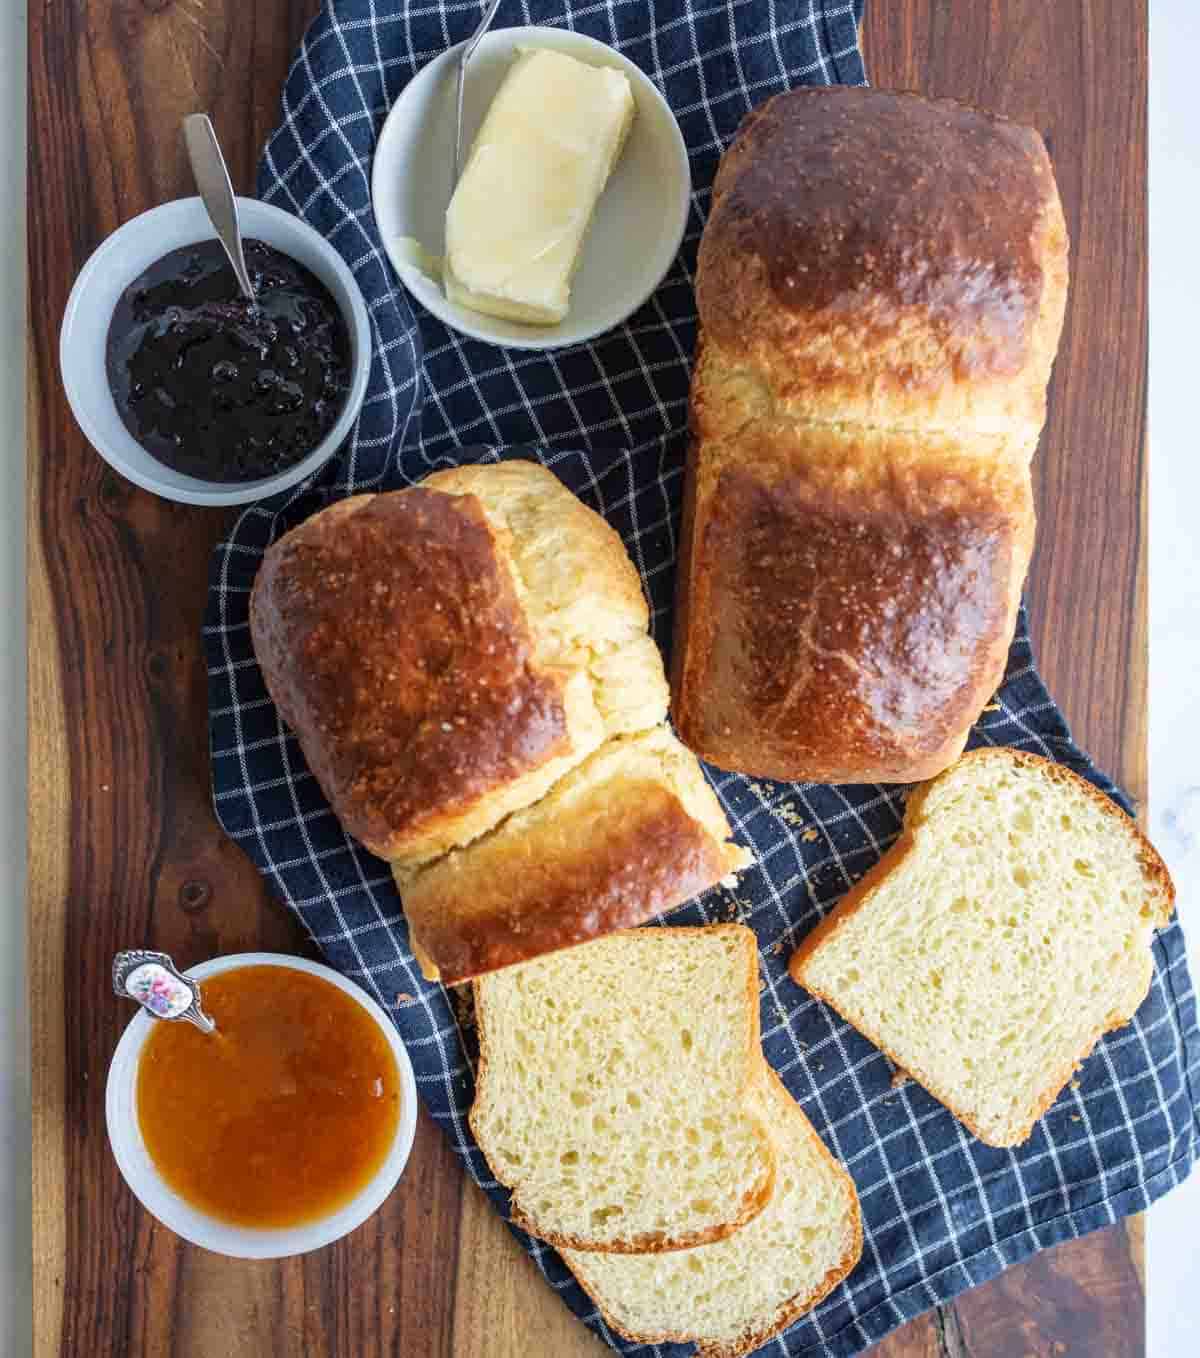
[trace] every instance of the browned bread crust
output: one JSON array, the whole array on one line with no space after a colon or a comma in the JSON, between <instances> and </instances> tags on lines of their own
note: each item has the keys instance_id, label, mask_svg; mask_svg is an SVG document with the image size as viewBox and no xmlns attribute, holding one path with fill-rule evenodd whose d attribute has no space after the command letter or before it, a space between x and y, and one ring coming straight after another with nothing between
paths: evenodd
<instances>
[{"instance_id":1,"label":"browned bread crust","mask_svg":"<svg viewBox=\"0 0 1200 1358\"><path fill-rule=\"evenodd\" d=\"M268 548L251 596L250 617L254 647L267 687L284 720L295 731L311 769L347 831L383 857L401 857L407 843L477 803L487 792L570 750L562 675L535 666L530 632L479 501L472 495L453 496L418 488L341 501L308 520Z\"/></svg>"},{"instance_id":2,"label":"browned bread crust","mask_svg":"<svg viewBox=\"0 0 1200 1358\"><path fill-rule=\"evenodd\" d=\"M1146 997L1153 979L1153 960L1148 950L1120 1005L1110 1013L1077 1053L1057 1068L1047 1071L1044 1087L1028 1117L1009 1140L987 1135L969 1113L964 1111L912 1058L899 1058L874 1031L859 1030L898 1067L903 1063L906 1073L939 1100L979 1139L996 1146L1020 1145L1027 1140L1038 1120L1049 1110L1072 1075L1105 1033L1119 1029L1131 1020ZM1155 928L1167 927L1174 909L1175 887L1164 860L1138 826L1109 798L1069 768L1028 752L1002 747L986 747L963 754L961 762L1000 759L1038 769L1048 777L1071 785L1086 795L1119 832L1136 838L1138 859L1150 890L1143 914L1158 905L1150 920ZM812 983L806 968L810 959L853 915L866 906L882 881L914 850L915 834L925 800L935 788L932 782L915 790L908 800L903 831L892 846L802 941L789 960L788 970L793 981L836 1009L838 999Z\"/></svg>"},{"instance_id":3,"label":"browned bread crust","mask_svg":"<svg viewBox=\"0 0 1200 1358\"><path fill-rule=\"evenodd\" d=\"M816 781L913 781L936 774L962 752L968 729L1000 682L1034 538L1029 464L1044 417L1046 383L1064 316L1067 274L1067 235L1049 161L1037 132L949 101L838 87L781 94L748 117L720 167L696 279L702 333L694 377L674 648L673 715L682 738L711 763L757 776Z\"/></svg>"},{"instance_id":4,"label":"browned bread crust","mask_svg":"<svg viewBox=\"0 0 1200 1358\"><path fill-rule=\"evenodd\" d=\"M808 425L786 430L750 428L736 450L710 448L691 472L692 496L704 521L680 572L686 642L674 716L684 738L709 761L752 775L829 782L912 781L934 775L961 753L969 726L1002 679L1034 530L1028 476L1004 463L974 460L946 438Z\"/></svg>"},{"instance_id":5,"label":"browned bread crust","mask_svg":"<svg viewBox=\"0 0 1200 1358\"><path fill-rule=\"evenodd\" d=\"M695 760L664 728L609 744L567 778L537 806L517 814L491 834L398 882L416 951L425 974L448 985L642 923L677 906L748 864L750 855L722 837L727 831L722 813Z\"/></svg>"},{"instance_id":6,"label":"browned bread crust","mask_svg":"<svg viewBox=\"0 0 1200 1358\"><path fill-rule=\"evenodd\" d=\"M630 781L612 798L607 787L580 809L580 820L559 828L552 857L544 840L487 842L440 859L403 890L406 915L422 949L447 985L640 923L698 894L725 875L718 842L690 817L671 791L654 782Z\"/></svg>"},{"instance_id":7,"label":"browned bread crust","mask_svg":"<svg viewBox=\"0 0 1200 1358\"><path fill-rule=\"evenodd\" d=\"M1061 327L1066 285L1066 235L1056 185L1042 139L1035 130L949 99L929 100L915 93L838 86L800 88L777 96L748 115L721 164L700 249L697 295L705 342L764 376L793 414L902 427L958 427L962 422L1007 434L1017 422L1040 429L1045 409L1044 389Z\"/></svg>"}]
</instances>

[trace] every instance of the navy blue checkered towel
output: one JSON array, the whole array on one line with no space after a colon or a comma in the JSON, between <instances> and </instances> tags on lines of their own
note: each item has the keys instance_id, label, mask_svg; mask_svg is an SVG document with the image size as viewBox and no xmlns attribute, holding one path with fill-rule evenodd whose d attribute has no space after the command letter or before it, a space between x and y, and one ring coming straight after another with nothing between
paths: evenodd
<instances>
[{"instance_id":1,"label":"navy blue checkered towel","mask_svg":"<svg viewBox=\"0 0 1200 1358\"><path fill-rule=\"evenodd\" d=\"M797 83L864 83L856 35L862 0L506 0L496 22L569 26L614 45L652 77L677 114L690 154L694 191L684 249L658 293L625 325L594 342L548 355L500 350L461 338L412 305L387 264L370 207L369 174L375 138L391 104L422 65L475 28L480 0L348 0L328 5L309 30L284 87L282 125L267 144L259 181L261 196L302 216L332 241L352 267L370 308L376 343L369 395L351 442L312 484L247 510L215 554L206 621L214 795L218 819L303 923L333 965L360 982L393 1014L413 1060L422 1097L472 1175L504 1214L508 1203L468 1133L473 1078L455 1012L441 987L424 982L413 959L399 901L386 867L345 836L266 694L248 636L247 597L265 547L328 502L355 492L407 486L434 469L515 450L540 459L621 532L651 599L656 638L668 641L690 357L696 335L692 275L716 160L748 108ZM824 1303L771 1345L781 1355L854 1355L910 1318L1037 1250L1139 1211L1186 1176L1197 1153L1200 1038L1178 925L1156 936L1154 984L1134 1023L1105 1039L1023 1148L1010 1152L981 1145L915 1083L893 1090L888 1060L785 975L791 948L892 842L902 822L902 790L777 784L709 771L739 841L752 846L757 860L732 896L719 888L669 918L684 924L737 915L758 933L763 978L762 1025L766 1055L858 1186L867 1232L861 1265ZM1061 760L1128 805L1076 747L1035 671L1022 618L1004 686L976 729L972 742L1011 744ZM563 1301L616 1349L627 1352L549 1247L519 1236ZM660 1345L637 1352L685 1353Z\"/></svg>"}]
</instances>

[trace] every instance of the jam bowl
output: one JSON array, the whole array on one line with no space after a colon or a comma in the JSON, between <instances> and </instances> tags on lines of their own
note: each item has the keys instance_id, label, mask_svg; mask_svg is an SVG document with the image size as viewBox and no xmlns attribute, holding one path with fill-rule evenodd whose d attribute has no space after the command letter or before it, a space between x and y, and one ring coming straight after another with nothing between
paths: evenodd
<instances>
[{"instance_id":1,"label":"jam bowl","mask_svg":"<svg viewBox=\"0 0 1200 1358\"><path fill-rule=\"evenodd\" d=\"M222 1169L229 1182L208 1195L212 1201L236 1193L235 1178L250 1175L263 1183L303 1182L320 1169L320 1157L290 1172L284 1163L264 1168L263 1153L285 1160L306 1154L308 1136L318 1122L288 1129L277 1118L259 1118L247 1132L246 1108L271 1109L273 1091L263 1088L261 1103L239 1088L226 1120L201 1091L212 1093L211 1075L226 1068L226 1056L215 1055L206 1067L194 1044L218 1040L186 1023L163 1023L142 1010L132 1018L116 1047L109 1069L106 1093L107 1130L112 1151L127 1185L149 1212L183 1239L219 1254L240 1258L280 1258L315 1250L348 1234L375 1212L399 1181L412 1147L416 1122L416 1088L412 1066L395 1026L365 991L328 967L300 958L275 953L244 953L213 959L185 972L201 984L204 1003L228 1042L291 1049L279 1068L295 1078L295 1061L304 1049L317 1067L309 1087L290 1090L294 1121L296 1102L325 1097L327 1105L345 1103L357 1130L363 1105L352 1103L356 1092L345 1072L358 1065L358 1093L375 1082L373 1073L394 1062L388 1077L394 1109L364 1170L320 1210L283 1224L256 1225L264 1213L241 1213L238 1221L187 1189L177 1166L162 1158L164 1124L152 1125L164 1090L182 1125L187 1146L221 1147ZM304 1038L294 1036L297 1009L284 1010L278 999L289 976L299 1005L311 1003L313 990L335 987ZM166 1037L168 1052L192 1056L181 1065L155 1064ZM349 1137L344 1149L326 1147L325 1168L350 1158ZM348 1060L344 1040L359 1028L357 1053ZM219 983L225 982L228 1024L223 1030ZM362 1061L365 1042L374 1049L375 1057ZM237 1006L230 983L241 980ZM268 985L263 969L278 978ZM230 1154L246 1162L231 1164Z\"/></svg>"},{"instance_id":2,"label":"jam bowl","mask_svg":"<svg viewBox=\"0 0 1200 1358\"><path fill-rule=\"evenodd\" d=\"M348 437L365 397L371 361L370 321L363 298L351 271L337 251L310 225L280 209L253 199L237 199L242 238L269 246L311 277L336 306L347 339L344 392L339 392L339 411L315 446L271 474L243 480L208 479L171 465L142 444L120 413L110 378L110 328L132 285L173 251L216 239L202 201L197 197L168 202L125 223L99 246L82 268L72 290L64 316L60 339L60 363L65 390L76 420L92 445L115 470L132 482L166 499L202 505L230 505L250 502L292 487L316 472Z\"/></svg>"}]
</instances>

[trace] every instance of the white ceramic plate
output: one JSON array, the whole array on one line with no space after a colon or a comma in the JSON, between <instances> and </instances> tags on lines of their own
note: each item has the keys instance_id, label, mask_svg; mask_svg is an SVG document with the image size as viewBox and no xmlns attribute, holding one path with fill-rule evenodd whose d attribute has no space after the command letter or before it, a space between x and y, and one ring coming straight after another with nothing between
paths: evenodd
<instances>
[{"instance_id":1,"label":"white ceramic plate","mask_svg":"<svg viewBox=\"0 0 1200 1358\"><path fill-rule=\"evenodd\" d=\"M477 339L513 348L548 349L579 343L611 329L637 310L657 287L676 256L686 225L691 185L687 153L676 120L658 90L640 68L612 48L582 34L542 27L520 27L489 32L470 62L464 105L464 145L468 147L520 47L549 47L591 64L614 67L627 73L636 103L636 115L625 149L598 204L573 282L568 316L557 326L530 326L477 313L447 300L439 285L418 267L399 242L414 238L431 255L440 257L444 250L444 220L453 185L457 46L437 57L411 81L387 117L376 148L372 172L374 214L391 262L411 295L452 328Z\"/></svg>"}]
</instances>

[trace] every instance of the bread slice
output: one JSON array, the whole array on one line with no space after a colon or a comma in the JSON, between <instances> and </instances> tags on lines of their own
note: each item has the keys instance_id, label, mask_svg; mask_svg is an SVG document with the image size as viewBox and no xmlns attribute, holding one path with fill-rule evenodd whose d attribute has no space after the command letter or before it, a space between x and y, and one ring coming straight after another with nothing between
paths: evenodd
<instances>
[{"instance_id":1,"label":"bread slice","mask_svg":"<svg viewBox=\"0 0 1200 1358\"><path fill-rule=\"evenodd\" d=\"M761 1067L756 940L743 925L625 931L483 977L475 983L481 1059L470 1126L496 1177L512 1188L512 1218L519 1226L561 1248L621 1252L677 1250L725 1237L758 1215L771 1197L776 1156L753 1099Z\"/></svg>"},{"instance_id":2,"label":"bread slice","mask_svg":"<svg viewBox=\"0 0 1200 1358\"><path fill-rule=\"evenodd\" d=\"M1009 748L975 750L911 796L900 840L803 943L790 960L791 977L831 1005L991 1146L1021 1144L1103 1032L1127 1023L1150 988L1152 932L1169 921L1175 893L1164 863L1130 818L1089 783L1058 764Z\"/></svg>"},{"instance_id":3,"label":"bread slice","mask_svg":"<svg viewBox=\"0 0 1200 1358\"><path fill-rule=\"evenodd\" d=\"M396 872L414 949L425 975L449 985L623 928L631 927L672 908L748 865L750 853L728 840L729 823L695 756L664 725L641 734L612 739L563 779L537 804L511 816L490 834L414 873Z\"/></svg>"},{"instance_id":4,"label":"bread slice","mask_svg":"<svg viewBox=\"0 0 1200 1358\"><path fill-rule=\"evenodd\" d=\"M764 1062L756 1095L769 1128L777 1159L775 1187L769 1204L754 1220L727 1239L688 1250L659 1254L623 1255L565 1250L563 1257L613 1329L635 1343L696 1342L698 1358L740 1358L761 1346L821 1301L856 1265L863 1249L861 1216L853 1179L827 1149L777 1075Z\"/></svg>"}]
</instances>

